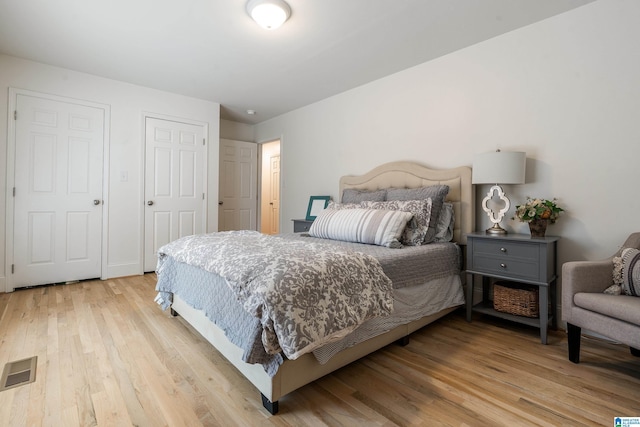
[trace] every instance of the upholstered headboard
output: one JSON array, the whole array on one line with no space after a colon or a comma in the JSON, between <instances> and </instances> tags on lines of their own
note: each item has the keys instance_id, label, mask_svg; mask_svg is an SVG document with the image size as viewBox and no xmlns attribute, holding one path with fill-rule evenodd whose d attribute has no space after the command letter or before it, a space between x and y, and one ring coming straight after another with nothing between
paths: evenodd
<instances>
[{"instance_id":1,"label":"upholstered headboard","mask_svg":"<svg viewBox=\"0 0 640 427\"><path fill-rule=\"evenodd\" d=\"M376 190L386 188L417 188L436 184L448 185L450 189L446 201L451 202L454 207L455 219L453 240L461 244L466 244L466 235L473 231L475 219L475 195L471 182L471 168L466 166L444 170L434 170L413 162L391 162L379 166L360 176L343 176L340 180L340 198L344 189L349 188L364 190Z\"/></svg>"}]
</instances>

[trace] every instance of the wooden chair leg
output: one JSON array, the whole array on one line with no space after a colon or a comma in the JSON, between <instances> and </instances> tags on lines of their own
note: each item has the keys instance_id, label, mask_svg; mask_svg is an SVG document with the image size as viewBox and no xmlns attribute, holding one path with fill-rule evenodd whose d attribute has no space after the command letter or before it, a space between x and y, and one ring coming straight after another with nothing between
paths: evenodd
<instances>
[{"instance_id":1,"label":"wooden chair leg","mask_svg":"<svg viewBox=\"0 0 640 427\"><path fill-rule=\"evenodd\" d=\"M580 353L581 328L571 324L567 323L568 341L568 346L569 360L574 363L579 363Z\"/></svg>"},{"instance_id":2,"label":"wooden chair leg","mask_svg":"<svg viewBox=\"0 0 640 427\"><path fill-rule=\"evenodd\" d=\"M635 348L631 347L630 346L630 351L633 356L640 357L640 349Z\"/></svg>"}]
</instances>

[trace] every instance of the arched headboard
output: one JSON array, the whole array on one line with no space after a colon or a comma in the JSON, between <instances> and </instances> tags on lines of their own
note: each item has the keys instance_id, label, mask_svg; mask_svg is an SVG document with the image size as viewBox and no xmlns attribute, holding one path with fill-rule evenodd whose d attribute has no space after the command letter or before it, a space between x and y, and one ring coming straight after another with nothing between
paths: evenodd
<instances>
[{"instance_id":1,"label":"arched headboard","mask_svg":"<svg viewBox=\"0 0 640 427\"><path fill-rule=\"evenodd\" d=\"M340 198L344 189L349 188L364 190L375 190L387 188L416 188L440 184L449 186L449 191L446 201L451 202L454 207L455 220L454 229L454 241L466 245L466 235L474 230L475 218L475 195L471 181L471 168L466 166L442 170L430 169L418 163L402 161L383 164L360 176L343 176L340 180Z\"/></svg>"}]
</instances>

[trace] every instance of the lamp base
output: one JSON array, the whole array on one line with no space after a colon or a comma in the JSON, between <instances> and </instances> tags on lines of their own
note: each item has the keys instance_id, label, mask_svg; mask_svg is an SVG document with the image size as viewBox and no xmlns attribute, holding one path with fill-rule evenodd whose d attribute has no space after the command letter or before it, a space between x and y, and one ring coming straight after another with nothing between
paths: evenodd
<instances>
[{"instance_id":1,"label":"lamp base","mask_svg":"<svg viewBox=\"0 0 640 427\"><path fill-rule=\"evenodd\" d=\"M498 223L494 223L492 227L485 230L486 234L497 235L503 235L508 233L506 230L501 227Z\"/></svg>"},{"instance_id":2,"label":"lamp base","mask_svg":"<svg viewBox=\"0 0 640 427\"><path fill-rule=\"evenodd\" d=\"M486 230L486 234L497 235L504 235L508 232L499 225L501 221L510 207L510 200L508 199L500 186L497 184L492 186L482 203L483 210L488 214L490 220L494 225L490 228ZM504 203L504 207L496 212L495 212L489 207L489 203L492 199L494 192L497 193L499 199Z\"/></svg>"}]
</instances>

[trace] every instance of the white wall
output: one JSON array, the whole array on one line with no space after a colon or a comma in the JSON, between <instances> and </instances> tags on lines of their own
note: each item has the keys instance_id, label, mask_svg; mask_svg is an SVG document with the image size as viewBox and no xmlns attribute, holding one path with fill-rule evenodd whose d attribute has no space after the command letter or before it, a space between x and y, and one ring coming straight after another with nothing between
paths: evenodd
<instances>
[{"instance_id":1,"label":"white wall","mask_svg":"<svg viewBox=\"0 0 640 427\"><path fill-rule=\"evenodd\" d=\"M220 138L225 139L237 140L249 142L255 142L254 133L254 126L252 125L221 119L220 122Z\"/></svg>"},{"instance_id":2,"label":"white wall","mask_svg":"<svg viewBox=\"0 0 640 427\"><path fill-rule=\"evenodd\" d=\"M471 165L475 154L500 149L527 151L527 185L504 187L514 204L522 203L527 195L549 198L557 197L567 212L547 233L560 236L558 264L571 260L604 258L612 254L631 231L640 231L640 200L638 196L640 147L640 49L640 3L633 0L602 0L442 57L256 125L256 141L282 137L282 167L283 185L281 227L285 231L291 228L291 219L303 216L310 195L328 194L338 198L338 177L348 174L360 174L384 162L402 160L413 160L435 168ZM527 225L509 220L502 221L510 231L528 233ZM478 230L490 226L478 205ZM479 186L478 203L489 187Z\"/></svg>"},{"instance_id":3,"label":"white wall","mask_svg":"<svg viewBox=\"0 0 640 427\"><path fill-rule=\"evenodd\" d=\"M209 205L207 222L209 231L217 230L217 212L219 137L219 104L160 91L32 62L0 54L0 164L5 171L6 160L8 116L8 92L10 87L96 102L109 105L111 114L110 129L110 166L105 177L109 185L109 233L102 238L108 239L107 272L108 277L138 274L142 271L141 249L143 224L142 211L144 129L143 114L150 113L194 120L208 124L209 165L216 165L209 175L208 188ZM4 172L0 176L0 291L4 291L5 273L5 212L6 178ZM124 170L128 171L128 182L120 182L119 173Z\"/></svg>"}]
</instances>

